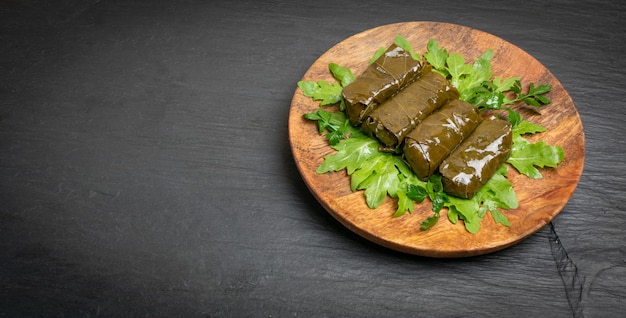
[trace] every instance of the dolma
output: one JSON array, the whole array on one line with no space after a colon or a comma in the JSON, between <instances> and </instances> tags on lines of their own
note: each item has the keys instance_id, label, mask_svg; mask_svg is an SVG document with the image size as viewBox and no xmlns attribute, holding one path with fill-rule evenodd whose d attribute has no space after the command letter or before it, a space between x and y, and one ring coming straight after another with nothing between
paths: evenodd
<instances>
[{"instance_id":1,"label":"dolma","mask_svg":"<svg viewBox=\"0 0 626 318\"><path fill-rule=\"evenodd\" d=\"M468 138L443 161L439 168L442 178L444 192L448 194L463 198L471 198L494 174L501 165L507 160L511 153L512 137L511 126L507 121L493 117L483 121Z\"/></svg>"},{"instance_id":2,"label":"dolma","mask_svg":"<svg viewBox=\"0 0 626 318\"><path fill-rule=\"evenodd\" d=\"M371 136L375 137L381 141L388 149L393 150L399 146L406 135L412 130L429 115L434 111L450 100L458 98L459 94L456 88L452 87L446 79L438 73L434 72L428 72L412 83L403 89L394 96L381 104L369 114L362 124L362 129Z\"/></svg>"},{"instance_id":3,"label":"dolma","mask_svg":"<svg viewBox=\"0 0 626 318\"><path fill-rule=\"evenodd\" d=\"M381 56L368 66L366 70L350 84L343 88L342 94L346 105L346 112L351 123L356 126L360 125L363 119L371 110L417 78L422 75L423 71L430 68L427 63L413 59L410 53L393 43Z\"/></svg>"},{"instance_id":4,"label":"dolma","mask_svg":"<svg viewBox=\"0 0 626 318\"><path fill-rule=\"evenodd\" d=\"M418 177L425 182L436 171L440 164L462 141L469 136L482 120L478 111L474 106L467 102L457 99L447 103L439 109L427 117L414 129L405 137L403 150L405 160Z\"/></svg>"}]
</instances>

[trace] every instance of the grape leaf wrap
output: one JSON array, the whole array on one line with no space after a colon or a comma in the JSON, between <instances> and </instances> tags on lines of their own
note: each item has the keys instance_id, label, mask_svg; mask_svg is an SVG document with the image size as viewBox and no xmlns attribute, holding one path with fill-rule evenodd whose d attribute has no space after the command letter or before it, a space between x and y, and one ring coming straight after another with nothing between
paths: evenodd
<instances>
[{"instance_id":1,"label":"grape leaf wrap","mask_svg":"<svg viewBox=\"0 0 626 318\"><path fill-rule=\"evenodd\" d=\"M482 120L478 110L473 105L461 100L456 99L447 103L438 110L431 114L405 137L403 150L405 159L418 178L424 181L428 179L438 168L441 163L463 140L469 136Z\"/></svg>"},{"instance_id":2,"label":"grape leaf wrap","mask_svg":"<svg viewBox=\"0 0 626 318\"><path fill-rule=\"evenodd\" d=\"M415 60L410 53L393 43L381 56L368 66L366 70L351 83L343 88L342 94L346 105L346 112L351 124L358 126L369 113L381 103L396 93L401 89L421 76L425 70L429 68L425 62L420 60Z\"/></svg>"},{"instance_id":3,"label":"grape leaf wrap","mask_svg":"<svg viewBox=\"0 0 626 318\"><path fill-rule=\"evenodd\" d=\"M512 131L511 124L504 120L494 117L490 117L480 123L471 135L466 139L441 163L439 170L441 174L444 191L448 194L463 198L471 198L485 184L490 180L497 170L509 157L511 153L512 137Z\"/></svg>"},{"instance_id":4,"label":"grape leaf wrap","mask_svg":"<svg viewBox=\"0 0 626 318\"><path fill-rule=\"evenodd\" d=\"M446 79L438 73L434 72L428 72L422 76L372 111L362 124L361 129L371 136L375 137L383 143L388 149L395 149L401 144L405 136L429 115L436 110L449 101L458 98L459 94L456 88L452 87Z\"/></svg>"}]
</instances>

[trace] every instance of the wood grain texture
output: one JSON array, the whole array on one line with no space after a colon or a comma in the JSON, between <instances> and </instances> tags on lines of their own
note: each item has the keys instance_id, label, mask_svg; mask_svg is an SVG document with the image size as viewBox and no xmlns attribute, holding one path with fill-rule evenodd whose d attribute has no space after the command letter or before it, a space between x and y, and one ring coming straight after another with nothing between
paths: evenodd
<instances>
[{"instance_id":1,"label":"wood grain texture","mask_svg":"<svg viewBox=\"0 0 626 318\"><path fill-rule=\"evenodd\" d=\"M494 223L489 214L483 220L479 233L472 235L460 224L453 225L447 220L445 212L436 226L428 231L419 231L420 222L432 215L429 204L418 204L413 214L406 214L400 218L390 218L396 209L395 201L388 197L378 209L368 209L362 192L350 192L349 178L344 171L319 175L315 171L325 156L334 152L319 134L316 125L303 119L302 115L318 109L319 103L305 97L299 89L294 93L289 119L289 135L294 157L304 181L317 199L333 216L349 229L374 242L389 248L411 254L434 257L465 257L488 253L508 247L531 235L551 221L564 207L574 192L582 173L585 154L585 141L582 123L574 103L567 92L551 72L529 54L502 39L484 32L454 24L427 22L408 22L382 26L362 32L348 38L334 46L320 57L303 76L303 80L333 80L328 70L328 64L333 62L349 68L356 74L361 74L373 52L380 47L387 47L397 34L401 34L411 42L418 52L423 52L429 39L433 38L443 47L452 52L459 52L471 61L490 48L494 50L493 73L504 77L520 76L523 83L547 83L553 86L548 96L553 102L543 109L541 116L525 108L517 108L527 120L547 127L547 132L530 137L531 141L545 140L548 144L563 146L566 159L555 169L542 169L543 179L530 179L510 169L509 177L518 196L519 208L505 212L511 223L510 228Z\"/></svg>"}]
</instances>

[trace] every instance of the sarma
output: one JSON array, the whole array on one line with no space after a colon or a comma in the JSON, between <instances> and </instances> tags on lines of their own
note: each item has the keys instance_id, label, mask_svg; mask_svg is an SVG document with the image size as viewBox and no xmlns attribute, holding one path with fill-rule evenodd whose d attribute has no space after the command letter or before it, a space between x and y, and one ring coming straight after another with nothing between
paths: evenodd
<instances>
[{"instance_id":1,"label":"sarma","mask_svg":"<svg viewBox=\"0 0 626 318\"><path fill-rule=\"evenodd\" d=\"M405 137L403 150L405 159L418 178L425 181L436 171L440 164L462 141L469 136L482 120L478 111L472 104L456 99L449 102L427 117L414 129Z\"/></svg>"},{"instance_id":2,"label":"sarma","mask_svg":"<svg viewBox=\"0 0 626 318\"><path fill-rule=\"evenodd\" d=\"M378 105L396 93L402 88L422 75L425 70L430 68L427 63L413 59L410 53L393 43L375 62L368 66L366 70L350 84L343 88L342 94L346 105L346 112L351 123L356 126L360 125L362 121L369 112Z\"/></svg>"},{"instance_id":3,"label":"sarma","mask_svg":"<svg viewBox=\"0 0 626 318\"><path fill-rule=\"evenodd\" d=\"M423 120L434 111L450 100L458 98L459 94L456 88L452 87L446 79L438 73L434 72L428 72L393 96L384 102L371 112L363 122L361 127L368 134L379 139L386 147L392 150L398 147L406 135L418 125Z\"/></svg>"},{"instance_id":4,"label":"sarma","mask_svg":"<svg viewBox=\"0 0 626 318\"><path fill-rule=\"evenodd\" d=\"M463 198L471 198L493 175L496 171L508 158L511 152L512 138L511 126L507 121L493 117L483 121L468 138L443 161L439 168L442 178L444 191L448 194Z\"/></svg>"}]
</instances>

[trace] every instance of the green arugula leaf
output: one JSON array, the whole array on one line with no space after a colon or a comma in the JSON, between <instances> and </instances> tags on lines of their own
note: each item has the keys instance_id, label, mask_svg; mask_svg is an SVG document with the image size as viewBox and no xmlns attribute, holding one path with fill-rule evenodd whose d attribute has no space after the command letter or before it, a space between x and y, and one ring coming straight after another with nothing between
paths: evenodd
<instances>
[{"instance_id":1,"label":"green arugula leaf","mask_svg":"<svg viewBox=\"0 0 626 318\"><path fill-rule=\"evenodd\" d=\"M525 120L521 120L518 124L513 126L512 133L516 135L532 134L536 133L545 132L546 128L542 126L537 124L531 123Z\"/></svg>"},{"instance_id":2,"label":"green arugula leaf","mask_svg":"<svg viewBox=\"0 0 626 318\"><path fill-rule=\"evenodd\" d=\"M455 205L450 205L448 208L448 212L447 217L448 215L448 220L453 224L457 224L459 220L459 213L456 209Z\"/></svg>"},{"instance_id":3,"label":"green arugula leaf","mask_svg":"<svg viewBox=\"0 0 626 318\"><path fill-rule=\"evenodd\" d=\"M332 146L337 152L327 156L317 170L319 174L334 171L340 171L345 169L350 178L351 191L364 190L367 205L373 209L379 206L387 196L394 198L402 199L395 215L399 216L407 211L413 212L412 202L422 202L426 196L420 183L424 184L415 177L399 155L379 151L377 140L363 134L353 134L350 138L340 139L336 145Z\"/></svg>"},{"instance_id":4,"label":"green arugula leaf","mask_svg":"<svg viewBox=\"0 0 626 318\"><path fill-rule=\"evenodd\" d=\"M403 178L400 184L399 191L397 192L398 198L398 207L393 217L398 217L404 215L407 211L410 213L414 212L414 203L421 203L428 197L428 193L426 189L426 182L419 180L413 172L409 169L407 165L403 163L402 165L398 165L399 170Z\"/></svg>"},{"instance_id":5,"label":"green arugula leaf","mask_svg":"<svg viewBox=\"0 0 626 318\"><path fill-rule=\"evenodd\" d=\"M497 208L500 208L508 210L517 208L519 204L511 182L506 177L507 165L502 165L494 176L478 191L478 197L474 199L481 203L485 210L489 210L492 211Z\"/></svg>"},{"instance_id":6,"label":"green arugula leaf","mask_svg":"<svg viewBox=\"0 0 626 318\"><path fill-rule=\"evenodd\" d=\"M355 80L355 76L350 69L341 66L335 63L329 63L329 69L334 78L340 81L340 83L335 83L331 84L324 80L314 81L299 81L297 84L305 96L313 98L315 100L321 101L320 106L332 105L340 103L340 110L344 111L345 105L342 96L343 87L347 86Z\"/></svg>"},{"instance_id":7,"label":"green arugula leaf","mask_svg":"<svg viewBox=\"0 0 626 318\"><path fill-rule=\"evenodd\" d=\"M351 70L345 67L339 65L335 63L329 63L329 69L335 78L340 81L342 87L345 87L351 83L356 79L356 77L352 72Z\"/></svg>"},{"instance_id":8,"label":"green arugula leaf","mask_svg":"<svg viewBox=\"0 0 626 318\"><path fill-rule=\"evenodd\" d=\"M361 167L370 159L379 153L378 148L378 142L370 137L363 135L358 135L343 140L336 145L331 147L338 152L326 156L323 161L316 171L321 174L332 171L339 171L346 169L349 175Z\"/></svg>"},{"instance_id":9,"label":"green arugula leaf","mask_svg":"<svg viewBox=\"0 0 626 318\"><path fill-rule=\"evenodd\" d=\"M480 226L481 217L479 215L479 204L476 200L472 199L464 199L456 197L450 196L447 206L448 206L448 218L453 224L457 223L459 219L464 221L465 226L467 231L471 233L477 233Z\"/></svg>"},{"instance_id":10,"label":"green arugula leaf","mask_svg":"<svg viewBox=\"0 0 626 318\"><path fill-rule=\"evenodd\" d=\"M518 201L512 185L506 178L507 169L506 165L502 165L490 180L470 199L466 199L450 196L449 201L445 204L448 208L448 218L451 223L456 224L459 219L463 220L467 231L471 233L477 233L485 213L490 211L496 222L509 227L510 223L504 214L497 209L514 209L518 207Z\"/></svg>"},{"instance_id":11,"label":"green arugula leaf","mask_svg":"<svg viewBox=\"0 0 626 318\"><path fill-rule=\"evenodd\" d=\"M381 172L384 168L386 162L384 156L372 155L367 161L351 174L351 191L362 190L367 187L363 187L364 183L372 176L376 174Z\"/></svg>"},{"instance_id":12,"label":"green arugula leaf","mask_svg":"<svg viewBox=\"0 0 626 318\"><path fill-rule=\"evenodd\" d=\"M562 147L558 146L551 146L546 144L543 140L536 143L532 143L518 135L513 135L513 143L511 151L511 155L507 161L510 164L521 173L531 178L538 179L542 178L542 175L536 167L544 168L545 167L555 167L564 160L564 153Z\"/></svg>"},{"instance_id":13,"label":"green arugula leaf","mask_svg":"<svg viewBox=\"0 0 626 318\"><path fill-rule=\"evenodd\" d=\"M383 202L387 195L393 198L397 197L401 180L402 182L401 166L406 166L402 159L390 153L380 152L378 149L378 143L376 140L364 135L360 135L342 140L333 147L337 152L325 157L323 163L317 168L317 173L325 173L331 171L339 171L345 169L351 177L351 188L353 191L360 190L364 190L366 201L369 207L373 209L379 206Z\"/></svg>"},{"instance_id":14,"label":"green arugula leaf","mask_svg":"<svg viewBox=\"0 0 626 318\"><path fill-rule=\"evenodd\" d=\"M508 113L508 121L512 126L512 135L518 135L533 134L542 132L546 131L546 128L538 124L535 124L524 120L520 114L511 108L505 107Z\"/></svg>"},{"instance_id":15,"label":"green arugula leaf","mask_svg":"<svg viewBox=\"0 0 626 318\"><path fill-rule=\"evenodd\" d=\"M408 210L409 214L414 212L414 208L415 202L407 196L405 192L401 191L398 191L397 194L398 200L397 204L398 206L396 211L392 216L393 218L397 218L403 216Z\"/></svg>"},{"instance_id":16,"label":"green arugula leaf","mask_svg":"<svg viewBox=\"0 0 626 318\"><path fill-rule=\"evenodd\" d=\"M505 97L504 93L503 93L491 88L492 83L488 82L484 82L482 86L479 86L471 88L466 88L463 93L460 99L464 100L472 104L481 110L488 109L492 109L496 110L500 109L504 101Z\"/></svg>"},{"instance_id":17,"label":"green arugula leaf","mask_svg":"<svg viewBox=\"0 0 626 318\"><path fill-rule=\"evenodd\" d=\"M403 49L410 54L412 58L416 60L420 60L420 55L414 51L413 47L407 39L400 35L397 35L394 40L394 44ZM372 64L386 52L387 48L383 47L380 47L370 59L368 65Z\"/></svg>"},{"instance_id":18,"label":"green arugula leaf","mask_svg":"<svg viewBox=\"0 0 626 318\"><path fill-rule=\"evenodd\" d=\"M430 39L427 45L427 52L424 53L424 56L429 64L431 64L435 71L439 72L441 74L445 77L449 75L448 71L446 67L446 63L448 58L448 53L446 49L440 49L438 43L434 39Z\"/></svg>"},{"instance_id":19,"label":"green arugula leaf","mask_svg":"<svg viewBox=\"0 0 626 318\"><path fill-rule=\"evenodd\" d=\"M472 234L477 234L480 228L480 223L482 219L480 219L476 218L478 219L473 219L471 220L467 219L463 219L466 230Z\"/></svg>"},{"instance_id":20,"label":"green arugula leaf","mask_svg":"<svg viewBox=\"0 0 626 318\"><path fill-rule=\"evenodd\" d=\"M396 164L392 158L396 157L390 154L386 156L377 156L376 160L368 161L368 164L372 162L376 162L375 166L370 171L368 168L369 176L358 185L357 190L364 190L367 205L373 209L377 208L384 200L388 195L393 198L395 198L398 191L398 187L400 183L399 173L396 167ZM362 170L357 170L354 174L358 173Z\"/></svg>"},{"instance_id":21,"label":"green arugula leaf","mask_svg":"<svg viewBox=\"0 0 626 318\"><path fill-rule=\"evenodd\" d=\"M373 64L374 62L386 52L386 48L384 47L380 47L375 53L369 61L369 65Z\"/></svg>"},{"instance_id":22,"label":"green arugula leaf","mask_svg":"<svg viewBox=\"0 0 626 318\"><path fill-rule=\"evenodd\" d=\"M500 211L496 209L491 209L490 212L492 216L494 219L495 223L501 224L510 228L511 224L507 217Z\"/></svg>"},{"instance_id":23,"label":"green arugula leaf","mask_svg":"<svg viewBox=\"0 0 626 318\"><path fill-rule=\"evenodd\" d=\"M412 46L411 43L402 36L401 35L397 35L394 40L394 44L408 52L414 60L420 60L420 55L415 52L414 51Z\"/></svg>"},{"instance_id":24,"label":"green arugula leaf","mask_svg":"<svg viewBox=\"0 0 626 318\"><path fill-rule=\"evenodd\" d=\"M457 53L450 53L447 58L446 62L448 71L451 77L449 82L458 89L461 89L460 86L463 76L470 73L472 69L471 65L465 64L465 60L463 56Z\"/></svg>"},{"instance_id":25,"label":"green arugula leaf","mask_svg":"<svg viewBox=\"0 0 626 318\"><path fill-rule=\"evenodd\" d=\"M324 106L338 103L343 99L341 94L343 87L338 83L331 84L323 80L315 82L316 81L299 81L298 86L303 92L305 96L321 101L319 106Z\"/></svg>"},{"instance_id":26,"label":"green arugula leaf","mask_svg":"<svg viewBox=\"0 0 626 318\"><path fill-rule=\"evenodd\" d=\"M515 77L502 79L501 78L500 76L496 76L492 81L493 86L495 90L496 91L501 93L504 92L509 91L513 88L514 88L516 84L520 79L519 77Z\"/></svg>"},{"instance_id":27,"label":"green arugula leaf","mask_svg":"<svg viewBox=\"0 0 626 318\"><path fill-rule=\"evenodd\" d=\"M466 73L467 75L460 79L459 86L456 87L460 90L460 94L467 97L468 93L466 92L472 92L475 87L481 87L484 82L488 82L492 76L491 66L491 62L493 55L493 50L488 49L471 65L465 66L468 70Z\"/></svg>"}]
</instances>

